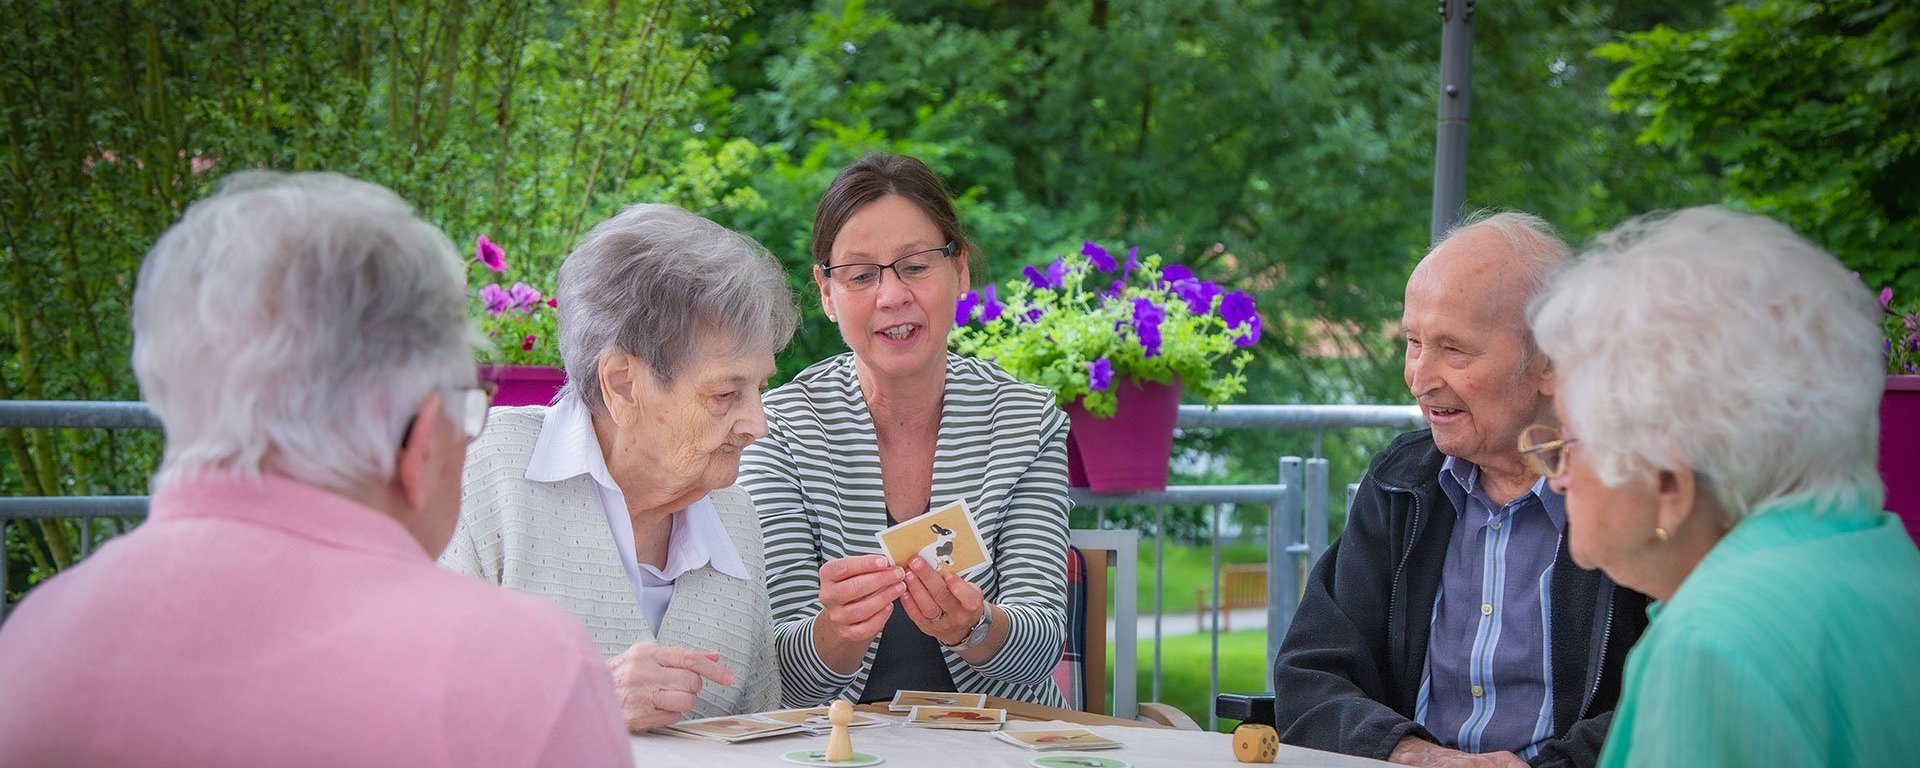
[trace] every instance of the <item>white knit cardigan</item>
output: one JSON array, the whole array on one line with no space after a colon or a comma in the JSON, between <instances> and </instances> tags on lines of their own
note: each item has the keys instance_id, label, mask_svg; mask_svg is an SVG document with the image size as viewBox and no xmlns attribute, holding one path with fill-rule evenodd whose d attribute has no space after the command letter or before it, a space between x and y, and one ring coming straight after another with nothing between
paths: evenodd
<instances>
[{"instance_id":1,"label":"white knit cardigan","mask_svg":"<svg viewBox=\"0 0 1920 768\"><path fill-rule=\"evenodd\" d=\"M604 657L613 657L636 643L650 642L720 653L720 662L736 674L733 687L705 682L689 718L751 713L775 708L780 698L780 677L775 655L758 519L748 495L734 486L709 495L749 577L738 580L704 565L677 578L672 599L658 630L648 625L621 563L592 478L585 474L551 483L529 481L525 476L547 407L495 408L482 435L469 446L464 473L460 522L439 564L512 589L542 596L581 620Z\"/></svg>"}]
</instances>

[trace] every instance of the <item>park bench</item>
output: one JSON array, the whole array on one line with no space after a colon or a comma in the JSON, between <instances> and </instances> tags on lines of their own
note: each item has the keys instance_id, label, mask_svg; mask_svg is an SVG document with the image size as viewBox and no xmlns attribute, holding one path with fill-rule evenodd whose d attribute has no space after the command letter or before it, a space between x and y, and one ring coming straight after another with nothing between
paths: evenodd
<instances>
[{"instance_id":1,"label":"park bench","mask_svg":"<svg viewBox=\"0 0 1920 768\"><path fill-rule=\"evenodd\" d=\"M1230 632L1230 612L1237 609L1267 608L1267 567L1263 564L1225 565L1221 572L1220 628L1222 632ZM1213 606L1209 594L1210 586L1196 587L1196 623L1203 630L1207 627L1206 614Z\"/></svg>"}]
</instances>

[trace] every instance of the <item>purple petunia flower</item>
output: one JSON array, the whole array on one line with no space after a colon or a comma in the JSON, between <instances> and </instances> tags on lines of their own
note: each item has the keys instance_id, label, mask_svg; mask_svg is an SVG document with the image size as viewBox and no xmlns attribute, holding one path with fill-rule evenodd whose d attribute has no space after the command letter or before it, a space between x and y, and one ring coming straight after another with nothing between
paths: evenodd
<instances>
[{"instance_id":1,"label":"purple petunia flower","mask_svg":"<svg viewBox=\"0 0 1920 768\"><path fill-rule=\"evenodd\" d=\"M962 326L968 324L972 319L976 307L979 303L979 293L970 290L961 296L956 306L954 322L956 326Z\"/></svg>"},{"instance_id":2,"label":"purple petunia flower","mask_svg":"<svg viewBox=\"0 0 1920 768\"><path fill-rule=\"evenodd\" d=\"M1164 310L1145 297L1134 298L1132 324L1136 335L1139 339L1147 358L1157 357L1160 353L1162 344L1160 327L1166 316Z\"/></svg>"},{"instance_id":3,"label":"purple petunia flower","mask_svg":"<svg viewBox=\"0 0 1920 768\"><path fill-rule=\"evenodd\" d=\"M1879 305L1883 310L1888 307L1893 297L1893 293L1891 287L1884 287L1879 295Z\"/></svg>"},{"instance_id":4,"label":"purple petunia flower","mask_svg":"<svg viewBox=\"0 0 1920 768\"><path fill-rule=\"evenodd\" d=\"M1125 291L1125 285L1124 281L1116 279L1112 283L1108 290L1101 292L1102 297L1109 299L1117 298Z\"/></svg>"},{"instance_id":5,"label":"purple petunia flower","mask_svg":"<svg viewBox=\"0 0 1920 768\"><path fill-rule=\"evenodd\" d=\"M1221 301L1220 314L1230 330L1245 328L1245 332L1235 337L1234 342L1237 346L1244 347L1252 346L1260 337L1262 325L1252 297L1246 293L1239 290L1227 294Z\"/></svg>"},{"instance_id":6,"label":"purple petunia flower","mask_svg":"<svg viewBox=\"0 0 1920 768\"><path fill-rule=\"evenodd\" d=\"M1113 375L1111 363L1107 358L1101 357L1087 364L1090 388L1095 391L1105 391L1111 386Z\"/></svg>"},{"instance_id":7,"label":"purple petunia flower","mask_svg":"<svg viewBox=\"0 0 1920 768\"><path fill-rule=\"evenodd\" d=\"M1052 290L1062 288L1065 282L1065 265L1063 261L1057 259L1048 266L1044 272L1033 266L1029 265L1023 269L1023 275L1038 289Z\"/></svg>"},{"instance_id":8,"label":"purple petunia flower","mask_svg":"<svg viewBox=\"0 0 1920 768\"><path fill-rule=\"evenodd\" d=\"M1033 307L1026 312L1022 316L1024 322L1029 323L1037 322L1044 314L1042 309L1038 307Z\"/></svg>"},{"instance_id":9,"label":"purple petunia flower","mask_svg":"<svg viewBox=\"0 0 1920 768\"><path fill-rule=\"evenodd\" d=\"M482 288L480 292L480 297L487 312L492 315L499 315L512 305L513 301L508 292L496 283L492 283Z\"/></svg>"},{"instance_id":10,"label":"purple petunia flower","mask_svg":"<svg viewBox=\"0 0 1920 768\"><path fill-rule=\"evenodd\" d=\"M1176 283L1183 280L1192 280L1196 279L1193 273L1186 266L1178 264L1172 264L1161 267L1161 279L1168 283Z\"/></svg>"},{"instance_id":11,"label":"purple petunia flower","mask_svg":"<svg viewBox=\"0 0 1920 768\"><path fill-rule=\"evenodd\" d=\"M1139 249L1137 245L1128 249L1125 266L1126 274L1131 274L1136 271L1139 265L1136 257Z\"/></svg>"},{"instance_id":12,"label":"purple petunia flower","mask_svg":"<svg viewBox=\"0 0 1920 768\"><path fill-rule=\"evenodd\" d=\"M542 297L539 291L522 282L516 282L508 293L509 298L513 305L524 312L532 312L540 302Z\"/></svg>"},{"instance_id":13,"label":"purple petunia flower","mask_svg":"<svg viewBox=\"0 0 1920 768\"><path fill-rule=\"evenodd\" d=\"M1221 288L1213 282L1193 279L1176 281L1171 287L1172 292L1186 303L1193 314L1202 315L1212 311L1214 299L1221 294Z\"/></svg>"},{"instance_id":14,"label":"purple petunia flower","mask_svg":"<svg viewBox=\"0 0 1920 768\"><path fill-rule=\"evenodd\" d=\"M980 296L981 302L980 318L983 323L995 321L1004 313L1005 306L997 300L995 286L990 284L985 287Z\"/></svg>"},{"instance_id":15,"label":"purple petunia flower","mask_svg":"<svg viewBox=\"0 0 1920 768\"><path fill-rule=\"evenodd\" d=\"M475 260L497 273L503 273L506 268L504 253L503 249L484 235L480 235L476 240L476 247Z\"/></svg>"},{"instance_id":16,"label":"purple petunia flower","mask_svg":"<svg viewBox=\"0 0 1920 768\"><path fill-rule=\"evenodd\" d=\"M1091 241L1083 241L1081 255L1088 257L1092 264L1101 272L1113 272L1116 267L1115 261L1106 249Z\"/></svg>"},{"instance_id":17,"label":"purple petunia flower","mask_svg":"<svg viewBox=\"0 0 1920 768\"><path fill-rule=\"evenodd\" d=\"M521 347L523 351L530 351L534 349L538 338L533 334L528 334L522 339Z\"/></svg>"}]
</instances>

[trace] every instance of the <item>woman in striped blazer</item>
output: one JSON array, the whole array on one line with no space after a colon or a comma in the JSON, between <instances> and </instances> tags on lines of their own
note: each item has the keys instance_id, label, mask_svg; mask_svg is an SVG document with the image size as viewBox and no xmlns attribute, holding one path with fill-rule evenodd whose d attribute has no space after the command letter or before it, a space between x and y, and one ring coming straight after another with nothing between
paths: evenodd
<instances>
[{"instance_id":1,"label":"woman in striped blazer","mask_svg":"<svg viewBox=\"0 0 1920 768\"><path fill-rule=\"evenodd\" d=\"M812 237L815 282L828 317L836 322L851 351L819 362L765 397L769 434L745 449L740 478L761 517L777 650L787 692L817 704L839 697L860 701L887 700L897 690L958 690L1061 706L1064 699L1050 680L1065 635L1066 421L1046 390L1017 382L992 363L953 355L945 349L960 297L969 287L971 247L942 182L923 164L912 157L870 155L839 173L818 207ZM966 501L993 563L967 577L941 576L917 557L900 569L879 552L877 532L954 500Z\"/></svg>"}]
</instances>

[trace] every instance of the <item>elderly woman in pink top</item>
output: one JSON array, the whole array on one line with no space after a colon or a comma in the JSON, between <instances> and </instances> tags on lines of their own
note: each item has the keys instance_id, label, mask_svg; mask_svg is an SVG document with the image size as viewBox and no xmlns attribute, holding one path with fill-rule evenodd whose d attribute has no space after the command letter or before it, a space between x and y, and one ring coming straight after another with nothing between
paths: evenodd
<instances>
[{"instance_id":1,"label":"elderly woman in pink top","mask_svg":"<svg viewBox=\"0 0 1920 768\"><path fill-rule=\"evenodd\" d=\"M476 387L460 262L447 238L384 188L334 175L249 173L228 179L220 193L191 207L146 256L133 301L133 369L168 438L146 523L30 593L0 631L0 766L291 766L616 766L632 762L606 674L580 626L555 608L433 567L456 525L464 450L486 421L486 397Z\"/></svg>"}]
</instances>

